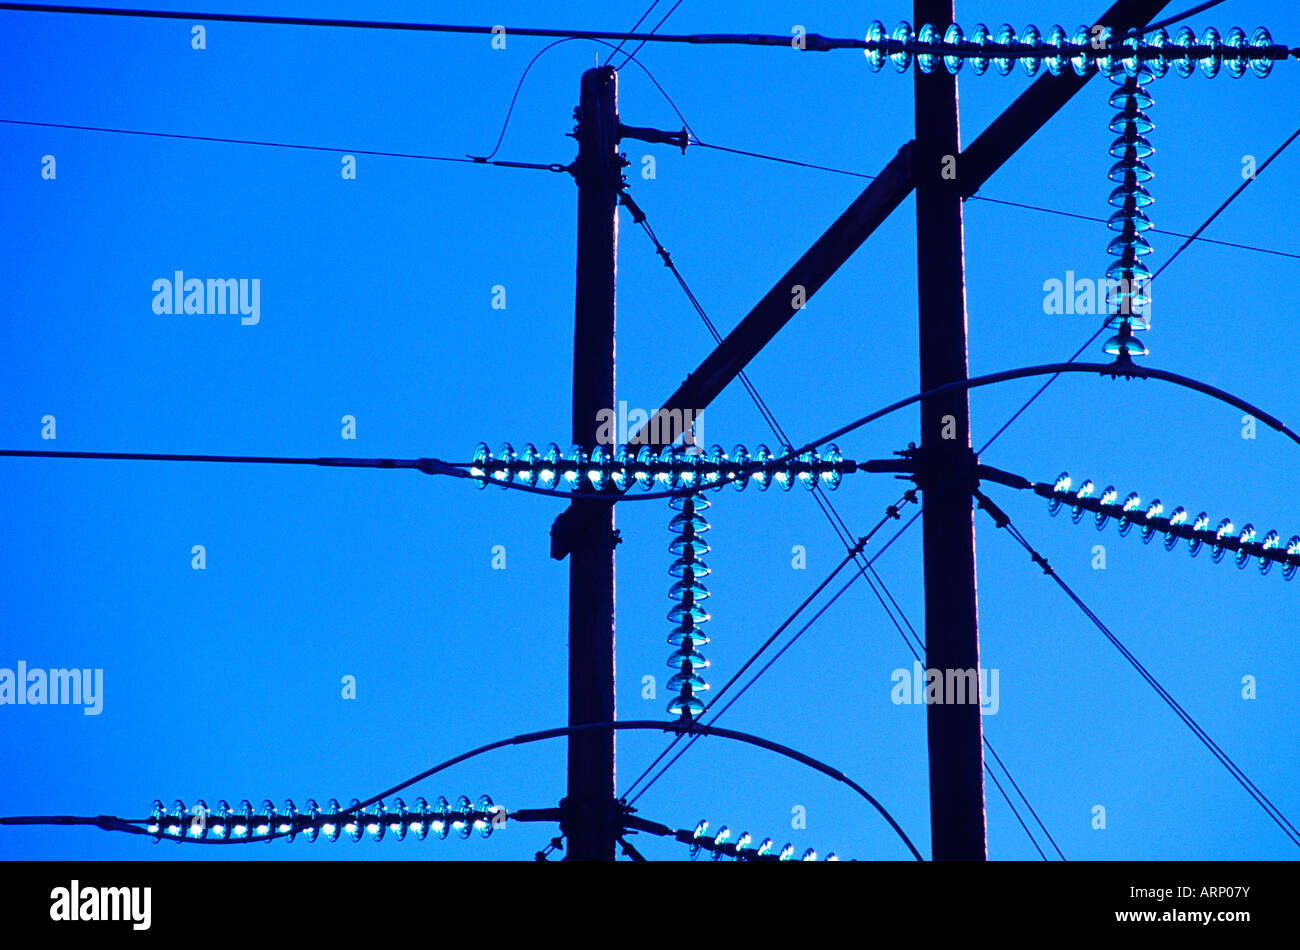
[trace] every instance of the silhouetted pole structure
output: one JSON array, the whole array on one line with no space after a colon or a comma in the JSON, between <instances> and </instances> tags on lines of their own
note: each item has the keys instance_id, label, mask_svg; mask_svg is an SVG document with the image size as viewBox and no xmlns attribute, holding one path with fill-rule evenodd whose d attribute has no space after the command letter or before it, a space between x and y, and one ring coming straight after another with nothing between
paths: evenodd
<instances>
[{"instance_id":1,"label":"silhouetted pole structure","mask_svg":"<svg viewBox=\"0 0 1300 950\"><path fill-rule=\"evenodd\" d=\"M915 69L915 139L913 169L916 192L920 385L922 391L967 378L967 349L960 149L956 77L941 68L927 74ZM979 669L972 491L977 484L970 442L968 395L963 391L921 402L921 445L916 474L923 493L923 525L926 667L941 672L945 686L965 680L948 678L949 671ZM945 690L944 701L926 706L933 859L986 860L982 743L979 692L973 696L955 697ZM914 22L935 24L941 30L954 21L953 0L914 0Z\"/></svg>"},{"instance_id":2,"label":"silhouetted pole structure","mask_svg":"<svg viewBox=\"0 0 1300 950\"><path fill-rule=\"evenodd\" d=\"M928 75L917 71L915 81L917 138L904 146L846 211L662 405L661 414L703 409L797 313L788 302L797 283L809 298L915 188L917 192L918 264L922 390L967 377L961 200L971 196L1093 77L1073 74L1041 75L961 154L955 80L942 69ZM922 404L922 450L913 468L924 493L927 668L979 670L972 490L976 484L969 434L968 398L963 395L930 399ZM582 554L571 564L570 650L571 722L595 721L592 686L598 671L609 671L608 720L612 719L613 556L595 558L608 572L608 584L577 566L613 546L599 539L613 535L613 505L573 502L551 528L551 557ZM981 727L978 703L927 706L932 820L932 852L935 859L986 859ZM606 287L609 371L608 397L590 400L588 407L614 408L612 363L615 184L591 191L601 199L580 197L578 314L575 356L575 442L590 444L595 411L580 421L578 410L588 369L600 365L590 353L595 337L584 333L584 280ZM1118 30L1150 22L1169 0L1117 0L1095 21ZM914 0L916 25L930 22L942 30L954 20L952 0ZM584 279L584 260L594 259L585 235L605 232L605 268ZM569 797L586 788L576 780L575 764L594 762L598 749L586 759L570 740ZM613 794L613 737L603 744L609 769L599 775L600 786ZM590 857L613 858L613 840L603 831L589 833L598 843ZM604 71L609 89L608 126L617 124L613 77ZM583 225L587 200L598 206L599 225ZM600 657L581 651L586 639L599 640ZM580 836L570 835L570 847L586 847L586 823ZM610 594L598 605L588 596L597 588ZM600 623L609 636L595 639L593 629ZM951 439L944 439L946 416L951 416ZM631 441L646 439L648 421ZM583 78L585 100L592 70ZM596 769L580 773L596 782Z\"/></svg>"},{"instance_id":3,"label":"silhouetted pole structure","mask_svg":"<svg viewBox=\"0 0 1300 950\"><path fill-rule=\"evenodd\" d=\"M583 73L577 121L578 156L575 171L578 188L577 254L572 426L573 442L589 451L596 446L598 411L615 409L615 295L618 195L622 163L618 153L617 76L611 67L599 67ZM574 536L570 562L569 607L569 724L614 721L615 717L614 622L615 618L614 507L601 505L600 516L586 522ZM569 860L614 860L616 840L620 831L615 789L615 740L613 731L590 731L568 738L568 781L563 826Z\"/></svg>"}]
</instances>

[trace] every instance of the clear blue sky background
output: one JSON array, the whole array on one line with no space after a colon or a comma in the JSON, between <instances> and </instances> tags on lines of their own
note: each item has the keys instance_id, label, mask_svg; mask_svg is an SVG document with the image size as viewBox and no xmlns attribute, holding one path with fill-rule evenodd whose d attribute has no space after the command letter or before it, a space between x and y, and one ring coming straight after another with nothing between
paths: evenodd
<instances>
[{"instance_id":1,"label":"clear blue sky background","mask_svg":"<svg viewBox=\"0 0 1300 950\"><path fill-rule=\"evenodd\" d=\"M320 145L340 151L304 151L13 126L0 127L5 214L0 446L32 449L468 459L476 442L567 440L571 375L576 188L566 175L361 155L355 182L341 179L339 156L353 148L457 156L491 150L522 68L547 41L513 37L498 51L484 37L208 23L206 51L190 49L190 22L0 14L0 118ZM0 814L146 814L151 799L363 798L483 741L565 723L567 564L548 558L548 527L563 503L405 472L82 461L3 460L0 666L104 668L103 715L62 707L0 706ZM977 526L982 665L1000 669L1000 710L983 725L1069 859L1295 858L1296 849L1063 594L981 513ZM1300 585L1198 558L1049 516L1041 498L988 488L1063 576L1292 820L1300 819L1296 616ZM1246 441L1240 411L1166 384L1062 378L986 453L985 462L1049 482L1062 470L1259 529L1300 532L1293 480L1300 448L1263 426ZM720 722L793 745L844 770L876 795L929 854L924 707L892 705L890 672L913 661L868 587L849 591ZM861 54L648 45L640 55L704 141L867 172L877 172L913 133L911 76L869 72ZM626 142L632 191L712 318L725 333L862 189L863 180L726 154ZM914 213L909 199L750 367L751 377L793 438L810 439L917 389ZM1158 280L1147 362L1226 387L1295 425L1296 259L1198 243ZM1100 224L971 200L965 207L971 374L1065 359L1095 330L1094 317L1043 314L1043 283L1066 273L1102 277L1110 233ZM679 828L709 821L859 859L907 856L884 822L842 785L766 752L713 739L698 744L637 804L643 815ZM716 689L840 560L843 550L809 497L731 492L713 499L710 678ZM1295 62L1265 80L1171 76L1153 84L1155 225L1189 233L1240 183L1243 155L1262 160L1295 129ZM656 408L713 344L646 239L624 214L620 242L617 394L632 407ZM545 844L554 826L513 825L490 840L184 847L92 830L39 828L0 831L0 857L523 859ZM618 715L666 716L669 508L650 501L618 509ZM1109 82L1094 80L983 188L983 195L1106 216ZM646 3L276 3L221 11L609 29L630 28ZM567 164L580 75L605 48L573 41L546 53L528 77L498 159ZM664 31L862 34L871 20L910 18L910 3L688 3ZM488 793L510 808L553 806L564 793L565 745L557 741L493 753L436 777L405 797ZM1300 253L1300 149L1289 150L1213 226L1207 236ZM262 319L153 314L151 283L179 268L191 276L260 278ZM1104 4L1088 2L958 4L961 25L1089 23ZM1300 45L1300 13L1291 3L1232 0L1190 25L1270 27L1279 42ZM876 564L912 624L923 624L919 527L912 528ZM962 139L969 143L1030 80L961 74ZM706 439L732 445L773 441L741 387L731 386L705 415ZM851 477L833 499L856 533L865 533L904 486L885 475ZM623 122L676 130L681 123L640 69L619 76ZM842 447L853 458L885 457L920 436L912 409L855 432ZM1032 379L972 393L973 437L982 443L1039 383ZM990 857L1037 857L993 786L987 788ZM618 737L620 791L660 749L659 735ZM649 857L684 857L682 846L638 837ZM1154 267L1182 241L1156 233ZM57 416L57 442L40 439L42 415ZM657 156L657 179L636 175L645 153ZM57 156L57 180L41 180L42 155ZM207 570L190 569L193 544L206 545ZM356 416L357 440L340 439L342 415ZM1244 675L1258 677L1258 700L1240 697ZM357 677L358 699L341 699L342 676ZM659 678L655 701L640 698L645 674ZM507 287L507 309L491 309L493 285ZM507 570L492 570L492 546L505 545ZM792 546L806 546L807 570L792 569ZM1093 545L1105 544L1106 570L1092 569ZM1095 804L1107 808L1105 831L1090 826ZM807 829L791 829L793 807L806 808Z\"/></svg>"}]
</instances>

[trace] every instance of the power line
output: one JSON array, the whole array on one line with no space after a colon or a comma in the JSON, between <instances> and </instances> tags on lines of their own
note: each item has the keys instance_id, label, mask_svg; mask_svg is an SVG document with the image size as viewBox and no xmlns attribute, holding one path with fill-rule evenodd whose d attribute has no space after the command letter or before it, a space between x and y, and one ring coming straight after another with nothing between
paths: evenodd
<instances>
[{"instance_id":1,"label":"power line","mask_svg":"<svg viewBox=\"0 0 1300 950\"><path fill-rule=\"evenodd\" d=\"M1201 225L1152 276L1148 282L1152 281L1172 263L1199 235L1203 231L1251 184L1257 179L1260 173L1292 143L1300 134L1299 127L1257 168L1254 175L1245 179L1242 183Z\"/></svg>"},{"instance_id":2,"label":"power line","mask_svg":"<svg viewBox=\"0 0 1300 950\"><path fill-rule=\"evenodd\" d=\"M1113 378L1159 380L1202 393L1252 415L1298 444L1300 435L1278 419L1256 406L1219 388L1176 373L1136 364L1127 365L1092 363L1053 363L1001 371L947 383L897 401L843 426L792 451L776 462L784 462L800 453L834 440L889 414L930 397L961 390L969 390L1012 380L1056 373L1086 373Z\"/></svg>"},{"instance_id":3,"label":"power line","mask_svg":"<svg viewBox=\"0 0 1300 950\"><path fill-rule=\"evenodd\" d=\"M651 30L649 35L642 39L636 48L624 58L623 66L636 55L649 39L653 38L653 36L663 24L681 4L683 0L677 0L674 4L668 11ZM658 0L651 6L657 5Z\"/></svg>"},{"instance_id":4,"label":"power line","mask_svg":"<svg viewBox=\"0 0 1300 950\"><path fill-rule=\"evenodd\" d=\"M568 172L570 166L557 163L533 163L492 160L502 143L522 85L531 67L542 54L555 46L575 38L569 38L550 44L537 53L525 68L513 95L496 144L488 156L468 156L462 157L313 145L306 144L127 129L0 118L2 124L217 143L386 157L560 172ZM874 175L704 142L697 139L676 104L654 77L640 62L634 60L660 92L691 134L691 145L806 168L866 179L875 179ZM1192 235L1156 228L1149 230L1195 241L1300 260L1300 254L1240 243L1200 237L1200 233L1213 220L1213 216ZM974 195L972 199L1099 223L1106 223L1106 219L1002 199ZM1259 167L1257 174L1281 152L1280 148ZM1298 129L1282 147L1287 145L1300 134ZM1181 247L1164 266L1181 252Z\"/></svg>"},{"instance_id":5,"label":"power line","mask_svg":"<svg viewBox=\"0 0 1300 950\"><path fill-rule=\"evenodd\" d=\"M1058 372L1054 374L1045 381L1034 394L1030 396L984 444L975 454L982 455L997 438L1052 384L1062 373ZM1065 363L1072 364L1107 328L1104 323L1098 330L1093 333Z\"/></svg>"},{"instance_id":6,"label":"power line","mask_svg":"<svg viewBox=\"0 0 1300 950\"><path fill-rule=\"evenodd\" d=\"M642 720L621 720L617 721L585 723L527 733L495 741L453 757L359 804L356 808L365 808L455 765L496 749L593 731L607 730L614 731L624 730L682 732L683 723ZM924 860L906 834L884 807L860 785L842 772L814 758L782 744L747 733L692 721L688 726L694 737L715 736L741 742L771 751L805 765L849 787L871 804L887 821L917 860Z\"/></svg>"},{"instance_id":7,"label":"power line","mask_svg":"<svg viewBox=\"0 0 1300 950\"><path fill-rule=\"evenodd\" d=\"M70 14L151 19L194 20L256 24L484 35L507 35L693 44L760 46L794 49L789 35L771 34L666 34L539 28L507 27L503 25L467 25L279 16L201 12L186 12L131 8L106 8L14 3L0 3L0 11ZM804 37L804 50L820 52L835 49L866 49L866 41L855 38L836 38L810 33Z\"/></svg>"},{"instance_id":8,"label":"power line","mask_svg":"<svg viewBox=\"0 0 1300 950\"><path fill-rule=\"evenodd\" d=\"M353 154L466 164L472 164L563 172L568 171L567 165L500 161L492 161L487 158L460 157L333 147L259 140L230 138L163 132L20 120L3 118L0 123L14 125L49 128L217 143Z\"/></svg>"},{"instance_id":9,"label":"power line","mask_svg":"<svg viewBox=\"0 0 1300 950\"><path fill-rule=\"evenodd\" d=\"M673 483L680 487L637 495L629 493L601 494L538 487L517 481L499 480L479 466L498 462L445 462L435 458L393 459L285 457L26 450L0 449L0 457L71 459L313 465L317 466L388 469L413 469L431 475L443 475L470 480L483 489L490 484L503 489L574 501L609 503L633 501L649 501L695 494L704 490L718 490L738 479L747 479L763 472L784 472L784 477L795 477L784 461L732 465L730 471L737 479L685 484L679 471ZM575 484L585 484L584 465L595 465L607 481L616 459L608 459L603 463L580 463L566 458L558 463L565 472L575 473L579 476ZM654 479L672 470L672 464L657 457L649 465L647 478ZM856 463L843 460L837 463L822 462L838 471L856 471ZM674 459L678 462L700 458L679 448ZM513 475L508 468L502 466L506 479ZM715 477L721 478L721 472L714 472Z\"/></svg>"},{"instance_id":10,"label":"power line","mask_svg":"<svg viewBox=\"0 0 1300 950\"><path fill-rule=\"evenodd\" d=\"M502 143L524 80L538 57L555 46L576 38L572 37L551 44L539 51L525 68L513 95L496 144L488 156L468 156L462 157L336 147L269 141L126 129L0 118L0 123L4 124L219 143L412 159L560 172L570 171L569 165L492 160ZM633 60L646 74L687 129L694 146L801 167L874 181L875 175L704 142L697 138L674 101L657 80L639 61ZM1300 260L1299 254L1248 244L1201 237L1200 233L1253 178L1248 180L1193 234L1158 228L1148 230L1188 240L1157 272L1161 271L1192 241ZM970 199L1097 223L1106 223L1108 219L1003 199L974 195ZM1300 128L1256 170L1257 175L1300 133Z\"/></svg>"},{"instance_id":11,"label":"power line","mask_svg":"<svg viewBox=\"0 0 1300 950\"><path fill-rule=\"evenodd\" d=\"M278 464L391 469L414 469L427 474L467 478L504 489L523 491L545 496L605 503L654 500L696 493L703 488L720 488L725 482L701 486L693 484L665 491L642 494L587 494L548 489L471 474L472 462L449 463L435 458L383 459L318 457L285 457L26 450L0 449L0 457ZM1014 369L954 382L896 401L779 458L760 464L740 466L739 475L746 478L762 470L777 470L799 454L850 432L886 415L931 396L960 389L970 389L1010 380L1051 373L1081 372L1112 376L1159 379L1206 394L1246 412L1300 444L1300 436L1275 417L1250 403L1215 387L1166 371L1134 365L1118 369L1112 364L1079 364L1065 363Z\"/></svg>"},{"instance_id":12,"label":"power line","mask_svg":"<svg viewBox=\"0 0 1300 950\"><path fill-rule=\"evenodd\" d=\"M873 181L876 175L838 167L818 164L750 150L727 147L701 141L693 137L690 145L779 163ZM1205 226L1201 226L1192 236L1182 232L1159 228L1148 229L1153 232L1231 248L1269 254L1294 259L1300 259L1299 254L1249 244L1199 237ZM1109 219L1026 203L975 194L965 200L980 201L1090 222L1106 224ZM1256 174L1264 168L1262 164Z\"/></svg>"},{"instance_id":13,"label":"power line","mask_svg":"<svg viewBox=\"0 0 1300 950\"><path fill-rule=\"evenodd\" d=\"M1293 259L1300 259L1300 254L1236 242L1205 238L1199 236L1203 226L1192 235L1161 228L1149 228L1150 232L1188 239L1190 244L1191 241L1268 254ZM1049 214L1104 224L1109 221L1105 218L1070 212L1019 202L976 195L972 195L969 200L977 200Z\"/></svg>"},{"instance_id":14,"label":"power line","mask_svg":"<svg viewBox=\"0 0 1300 950\"><path fill-rule=\"evenodd\" d=\"M1300 847L1300 834L1285 816L1236 764L1128 649L1099 617L1088 607L1011 522L1005 512L976 490L975 495L980 501L980 506L990 513L998 527L1005 529L1029 554L1033 560L1067 595L1188 727L1202 744L1209 750L1280 828L1294 844Z\"/></svg>"},{"instance_id":15,"label":"power line","mask_svg":"<svg viewBox=\"0 0 1300 950\"><path fill-rule=\"evenodd\" d=\"M1010 797L991 768L985 762L985 771L1011 809L1013 814L1040 856L1044 861L1048 860L1046 855L1029 829L1023 818L1011 803Z\"/></svg>"},{"instance_id":16,"label":"power line","mask_svg":"<svg viewBox=\"0 0 1300 950\"><path fill-rule=\"evenodd\" d=\"M431 474L443 474L462 478L469 477L462 466L432 458L412 459L375 459L359 458L243 456L67 451L21 450L0 449L0 457L59 458L76 459L160 461L310 465L332 467L399 469L415 469Z\"/></svg>"},{"instance_id":17,"label":"power line","mask_svg":"<svg viewBox=\"0 0 1300 950\"><path fill-rule=\"evenodd\" d=\"M341 809L333 816L341 819L353 817L365 818L363 810L453 766L498 749L595 731L620 731L624 730L674 732L682 730L681 723L643 720L624 720L584 723L530 732L491 742L452 757L374 796ZM767 750L804 765L848 787L875 808L918 861L924 860L909 837L884 806L862 786L843 772L815 758L783 744L748 733L714 726L692 723L690 727L695 737L716 736ZM140 834L154 834L132 825L149 823L152 819L122 819L110 816L0 816L0 826L34 824L93 825L106 830ZM551 821L559 818L558 809L537 809L512 813L507 817L517 820ZM273 831L252 840L262 841L289 835L288 831Z\"/></svg>"},{"instance_id":18,"label":"power line","mask_svg":"<svg viewBox=\"0 0 1300 950\"><path fill-rule=\"evenodd\" d=\"M530 60L524 69L518 81L507 110L498 139L492 150L484 159L491 159L499 149L502 143L524 82L533 66L544 54L553 48L564 43L573 41L574 38L559 39L547 45L537 52Z\"/></svg>"}]
</instances>

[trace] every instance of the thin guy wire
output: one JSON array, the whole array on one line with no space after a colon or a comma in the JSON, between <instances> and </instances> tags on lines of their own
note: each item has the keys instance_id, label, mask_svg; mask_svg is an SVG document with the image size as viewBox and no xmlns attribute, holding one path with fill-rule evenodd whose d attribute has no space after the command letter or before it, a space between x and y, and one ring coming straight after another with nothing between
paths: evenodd
<instances>
[{"instance_id":1,"label":"thin guy wire","mask_svg":"<svg viewBox=\"0 0 1300 950\"><path fill-rule=\"evenodd\" d=\"M130 135L218 143L365 155L467 164L493 165L503 167L532 168L553 171L564 171L566 167L556 164L542 164L478 160L468 157L454 157L413 153L330 147L269 141L218 137L164 132L138 130L0 118L0 123L4 124Z\"/></svg>"},{"instance_id":2,"label":"thin guy wire","mask_svg":"<svg viewBox=\"0 0 1300 950\"><path fill-rule=\"evenodd\" d=\"M642 23L658 5L661 0L654 0L651 4L636 22L629 32L634 34ZM620 40L617 46L608 56L603 65L608 66L616 54L621 50L626 40Z\"/></svg>"},{"instance_id":3,"label":"thin guy wire","mask_svg":"<svg viewBox=\"0 0 1300 950\"><path fill-rule=\"evenodd\" d=\"M568 37L551 43L535 54L523 71L517 84L507 111L496 145L487 158L491 158L501 146L517 101L525 80L533 66L542 55L556 46L576 40L588 40L609 47L613 45L603 40L587 37ZM690 127L675 102L647 67L634 57L629 57L623 65L631 60L646 76L668 103L685 128L690 132Z\"/></svg>"},{"instance_id":4,"label":"thin guy wire","mask_svg":"<svg viewBox=\"0 0 1300 950\"><path fill-rule=\"evenodd\" d=\"M646 42L650 40L662 25L682 3L682 0L676 0L676 2L650 31L649 35L642 39L639 44L631 53L627 54L622 64L623 66L639 52Z\"/></svg>"},{"instance_id":5,"label":"thin guy wire","mask_svg":"<svg viewBox=\"0 0 1300 950\"><path fill-rule=\"evenodd\" d=\"M915 641L916 646L895 620L889 607L885 607L887 613L917 661L920 662L925 651L924 641L906 615L872 565L868 563L868 568L879 583L881 588L888 597L899 617L911 632L911 636ZM1062 861L1067 860L1059 846L1030 802L987 736L982 734L982 739L985 746L997 762L1044 834ZM985 767L989 774L1000 787L990 765L985 761ZM1019 812L1007 799L1012 811L1019 818ZM1037 850L1038 846L1032 834L1029 835Z\"/></svg>"},{"instance_id":6,"label":"thin guy wire","mask_svg":"<svg viewBox=\"0 0 1300 950\"><path fill-rule=\"evenodd\" d=\"M775 631L746 663L717 693L710 704L716 701L757 658L799 615L834 578L850 559L851 555L846 556L824 581L811 593ZM682 737L679 733L668 746L625 790L621 798L625 799ZM887 513L867 537L863 537L863 544L891 517Z\"/></svg>"},{"instance_id":7,"label":"thin guy wire","mask_svg":"<svg viewBox=\"0 0 1300 950\"><path fill-rule=\"evenodd\" d=\"M1254 175L1245 179L1242 183L1203 223L1152 276L1148 282L1152 281L1171 264L1218 216L1225 209L1252 183L1256 180L1272 161L1280 155L1300 134L1299 127L1257 168Z\"/></svg>"},{"instance_id":8,"label":"thin guy wire","mask_svg":"<svg viewBox=\"0 0 1300 950\"><path fill-rule=\"evenodd\" d=\"M862 172L796 160L759 152L716 145L693 138L691 145L760 159L874 181L878 176ZM1279 256L1294 259L1300 259L1300 254L1288 252L1242 243L1199 237L1199 230L1195 235L1159 228L1150 228L1151 232L1182 238L1192 238L1199 242ZM1105 224L1108 219L1036 205L975 194L965 200L976 200L1075 219Z\"/></svg>"},{"instance_id":9,"label":"thin guy wire","mask_svg":"<svg viewBox=\"0 0 1300 950\"><path fill-rule=\"evenodd\" d=\"M1047 379L1032 396L1022 404L984 444L975 454L982 455L988 448L1048 387L1062 373L1058 372ZM1104 323L1089 339L1083 343L1065 363L1072 363L1107 329Z\"/></svg>"},{"instance_id":10,"label":"thin guy wire","mask_svg":"<svg viewBox=\"0 0 1300 950\"><path fill-rule=\"evenodd\" d=\"M994 520L1002 527L1023 547L1046 574L1051 577L1155 691L1224 766L1238 783L1251 795L1294 844L1300 847L1300 834L1285 816L1203 729L1110 630L1106 624L1094 613L1056 572L1047 561L1024 537L1003 512L1001 518Z\"/></svg>"},{"instance_id":11,"label":"thin guy wire","mask_svg":"<svg viewBox=\"0 0 1300 950\"><path fill-rule=\"evenodd\" d=\"M920 662L925 649L924 642L870 561L864 561L858 565L860 570L870 571L871 577L865 577L870 588L915 659ZM1061 850L986 735L982 735L982 741L1004 772L1037 823L1062 860L1066 860ZM987 760L983 765L1007 802L1010 809L1025 830L1035 848L1046 861L1046 856L1022 819L1017 808L1006 794ZM911 632L911 638L894 616L894 610ZM896 536L900 535L912 524L910 520ZM831 511L839 518L838 512L832 506ZM892 608L884 601L887 596Z\"/></svg>"},{"instance_id":12,"label":"thin guy wire","mask_svg":"<svg viewBox=\"0 0 1300 950\"><path fill-rule=\"evenodd\" d=\"M1193 235L1161 228L1153 228L1147 229L1152 233L1182 238L1190 238L1198 242L1243 250L1268 254L1293 259L1300 259L1300 254L1242 243L1199 237L1199 231ZM1107 223L1108 219L1100 217L1070 212L1019 202L977 195L972 195L970 200L977 200L1097 223Z\"/></svg>"},{"instance_id":13,"label":"thin guy wire","mask_svg":"<svg viewBox=\"0 0 1300 950\"><path fill-rule=\"evenodd\" d=\"M737 694L733 696L723 708L714 713L706 726L712 726L753 684L789 647L800 636L836 602L862 574L860 572L853 575L827 603L823 605L781 650L761 669L751 679ZM632 805L651 788L654 784L698 739L700 735L693 735L690 740L627 804ZM714 698L714 704L719 699L720 695ZM883 548L873 558L883 553ZM920 515L918 511L913 520Z\"/></svg>"},{"instance_id":14,"label":"thin guy wire","mask_svg":"<svg viewBox=\"0 0 1300 950\"><path fill-rule=\"evenodd\" d=\"M712 717L707 725L711 725L736 702L740 699L747 690L756 683L763 673L773 665L812 625L860 577L867 576L861 572L852 576L838 592L780 649L750 680L727 704ZM1024 831L1030 839L1035 849L1045 861L1046 856L1016 808L1010 797L1000 783L990 767L986 764L986 770ZM698 734L670 760L632 800L631 804L643 795L694 743L699 738ZM919 511L895 536L902 533L919 515ZM1040 819L1039 823L1055 848L1055 842L1042 824ZM998 762L1007 773L1007 777L1011 780L1011 775L999 757ZM869 560L873 561L883 553L883 549ZM1056 851L1065 859L1058 846ZM1024 798L1022 791L1020 796ZM1026 798L1026 805L1029 804Z\"/></svg>"},{"instance_id":15,"label":"thin guy wire","mask_svg":"<svg viewBox=\"0 0 1300 950\"><path fill-rule=\"evenodd\" d=\"M567 167L555 164L492 161L502 142L524 79L532 65L530 61L516 88L495 147L486 157L457 157L372 150L340 148L289 143L146 131L10 119L0 119L5 124L87 131L268 147L323 151L470 164L487 164L499 166L564 172ZM640 60L633 60L645 73L673 110L691 137L690 145L786 164L871 180L876 179L874 175L703 142L697 138L674 101ZM1152 232L1230 248L1268 254L1291 259L1300 259L1299 254L1248 244L1200 237L1204 225L1193 234L1152 227ZM977 200L1096 223L1107 223L1104 218L987 196L973 195L967 200ZM580 38L570 37L548 45L533 60L554 46Z\"/></svg>"},{"instance_id":16,"label":"thin guy wire","mask_svg":"<svg viewBox=\"0 0 1300 950\"><path fill-rule=\"evenodd\" d=\"M876 580L880 588L893 606L892 611L886 604L870 578L866 578L869 585L912 654L919 663L925 651L924 641L875 569L871 562L866 562L866 568ZM1067 860L1051 834L987 736L982 734L982 742L992 755L1057 853L1061 860ZM1006 795L987 760L984 765L995 784L1003 794L1014 815L1020 820L1036 849L1046 859L1034 836L1028 830L1015 807ZM911 638L903 629L893 615L894 610L911 633ZM904 530L911 525L910 520Z\"/></svg>"}]
</instances>

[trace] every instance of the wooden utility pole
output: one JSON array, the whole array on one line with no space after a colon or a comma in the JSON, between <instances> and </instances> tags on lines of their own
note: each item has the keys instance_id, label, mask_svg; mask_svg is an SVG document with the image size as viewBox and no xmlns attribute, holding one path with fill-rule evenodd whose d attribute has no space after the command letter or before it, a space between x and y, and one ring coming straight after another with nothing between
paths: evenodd
<instances>
[{"instance_id":1,"label":"wooden utility pole","mask_svg":"<svg viewBox=\"0 0 1300 950\"><path fill-rule=\"evenodd\" d=\"M573 442L589 452L597 446L598 412L615 409L615 295L618 197L622 164L618 151L617 75L611 67L598 67L583 73L577 117L578 156L575 171L578 188L577 254L572 421ZM572 540L569 593L569 725L615 720L615 535L613 506L599 505L599 516L585 521ZM615 783L615 739L613 731L586 731L569 737L567 785L563 826L569 859L613 861L620 828Z\"/></svg>"},{"instance_id":2,"label":"wooden utility pole","mask_svg":"<svg viewBox=\"0 0 1300 950\"><path fill-rule=\"evenodd\" d=\"M979 661L972 491L978 486L970 441L968 391L960 391L921 402L921 443L915 474L923 496L923 526L926 668L943 676L941 702L926 705L933 859L986 860L986 850L981 717L978 685L970 696L968 670L979 676ZM916 197L920 388L922 392L968 378L959 123L956 77L940 67L929 74L915 69L915 136L913 169ZM933 23L941 30L954 21L953 0L914 0L915 24Z\"/></svg>"}]
</instances>

